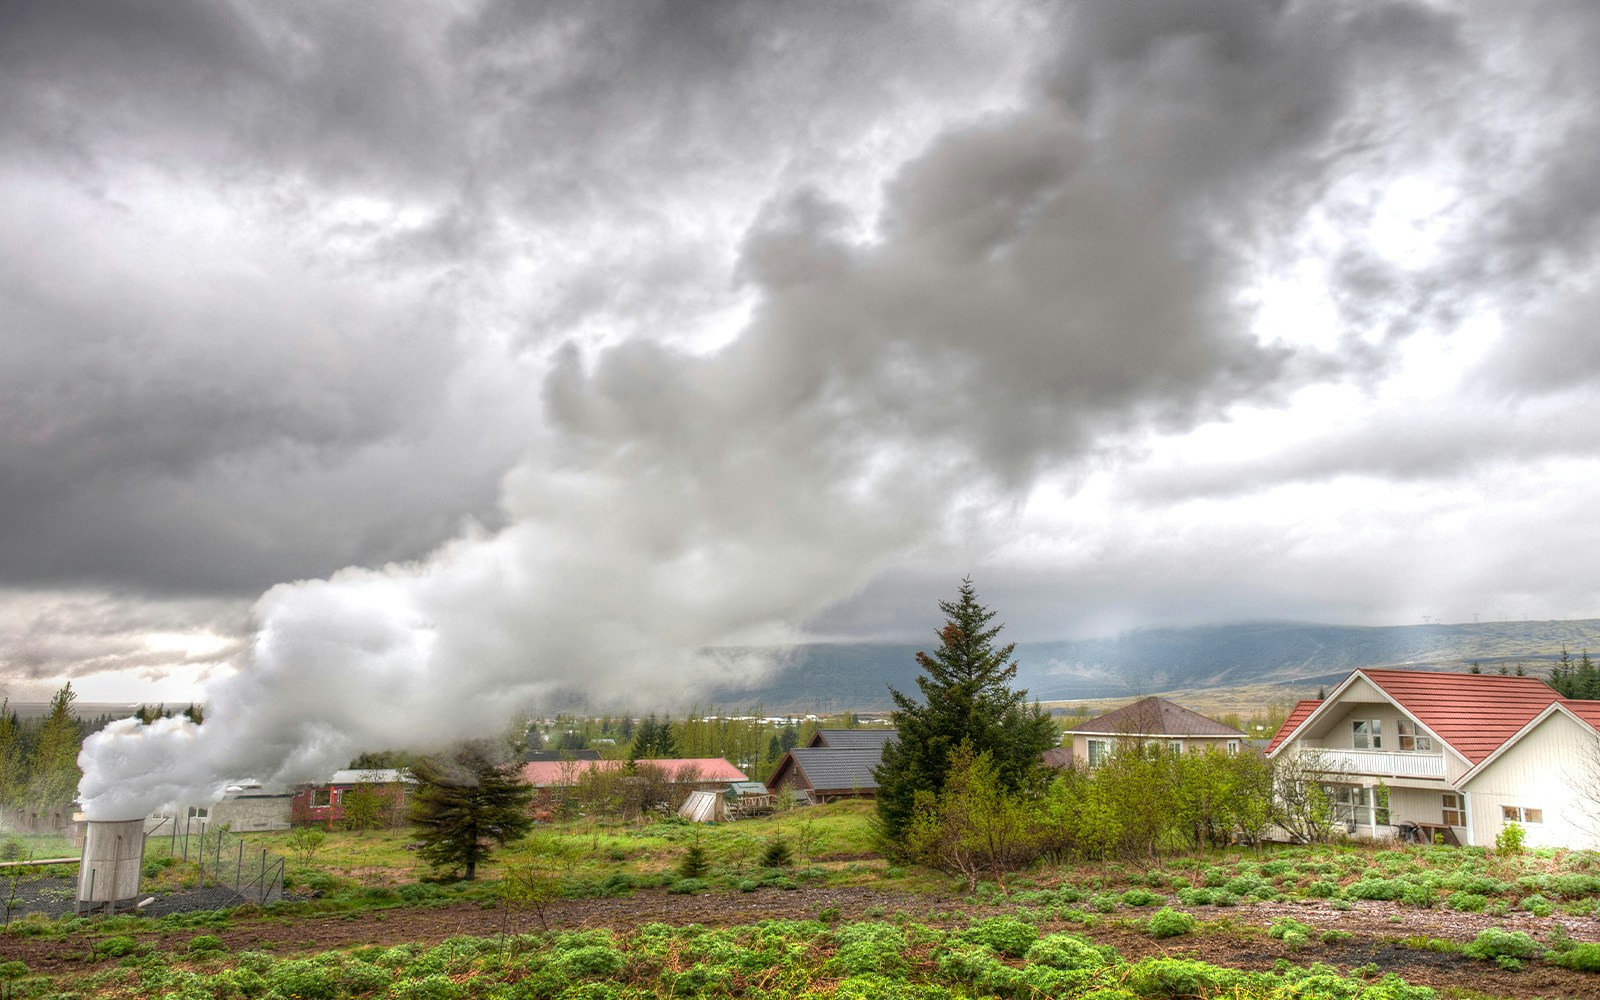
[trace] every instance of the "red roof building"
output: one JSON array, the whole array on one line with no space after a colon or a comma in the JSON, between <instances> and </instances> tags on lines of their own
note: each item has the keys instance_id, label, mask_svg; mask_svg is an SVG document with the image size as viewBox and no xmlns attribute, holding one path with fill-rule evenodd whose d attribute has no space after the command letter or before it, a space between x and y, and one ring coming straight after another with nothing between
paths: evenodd
<instances>
[{"instance_id":1,"label":"red roof building","mask_svg":"<svg viewBox=\"0 0 1600 1000\"><path fill-rule=\"evenodd\" d=\"M1600 788L1600 702L1565 700L1539 678L1364 668L1352 673L1321 701L1300 701L1268 746L1268 757L1303 754L1325 778L1348 833L1378 838L1404 831L1466 844L1492 844L1508 823L1521 826L1529 845L1600 847L1600 796L1590 803L1581 792L1584 787Z\"/></svg>"}]
</instances>

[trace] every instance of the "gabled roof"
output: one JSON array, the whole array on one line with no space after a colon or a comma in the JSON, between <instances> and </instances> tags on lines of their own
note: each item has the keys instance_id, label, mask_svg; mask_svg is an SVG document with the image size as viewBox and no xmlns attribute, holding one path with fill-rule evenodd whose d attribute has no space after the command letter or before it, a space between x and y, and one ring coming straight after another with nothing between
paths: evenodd
<instances>
[{"instance_id":1,"label":"gabled roof","mask_svg":"<svg viewBox=\"0 0 1600 1000\"><path fill-rule=\"evenodd\" d=\"M848 748L809 747L790 750L785 761L781 763L773 779L774 783L786 766L794 766L813 790L824 793L840 793L858 790L863 791L875 790L879 787L873 772L882 760L882 748Z\"/></svg>"},{"instance_id":2,"label":"gabled roof","mask_svg":"<svg viewBox=\"0 0 1600 1000\"><path fill-rule=\"evenodd\" d=\"M1565 714L1600 734L1600 701L1561 699L1554 702L1528 722L1499 747L1478 762L1458 779L1457 785L1463 789L1472 781L1487 770L1493 762L1525 735L1537 728L1550 716L1556 714Z\"/></svg>"},{"instance_id":3,"label":"gabled roof","mask_svg":"<svg viewBox=\"0 0 1600 1000\"><path fill-rule=\"evenodd\" d=\"M1175 703L1153 696L1140 700L1067 730L1068 733L1095 735L1132 735L1166 737L1219 737L1245 739L1245 734Z\"/></svg>"},{"instance_id":4,"label":"gabled roof","mask_svg":"<svg viewBox=\"0 0 1600 1000\"><path fill-rule=\"evenodd\" d=\"M1298 701L1266 747L1265 753L1270 754L1276 750L1280 743L1287 739L1312 712L1323 703L1319 699L1307 699Z\"/></svg>"},{"instance_id":5,"label":"gabled roof","mask_svg":"<svg viewBox=\"0 0 1600 1000\"><path fill-rule=\"evenodd\" d=\"M664 772L669 782L694 781L698 782L745 781L747 776L727 760L720 758L692 758L688 759L641 759L635 762L638 766L652 766ZM624 768L628 762L619 760L573 760L556 762L536 761L523 764L521 770L524 781L536 787L566 786L573 783L581 776L594 769Z\"/></svg>"},{"instance_id":6,"label":"gabled roof","mask_svg":"<svg viewBox=\"0 0 1600 1000\"><path fill-rule=\"evenodd\" d=\"M1561 697L1539 678L1484 674L1470 674L1363 668L1353 672L1321 703L1311 703L1312 710L1285 722L1269 749L1271 754L1328 706L1357 678L1365 679L1457 753L1471 766L1481 762ZM1306 704L1296 705L1296 715Z\"/></svg>"},{"instance_id":7,"label":"gabled roof","mask_svg":"<svg viewBox=\"0 0 1600 1000\"><path fill-rule=\"evenodd\" d=\"M876 749L881 751L883 747L897 738L897 729L822 729L817 731L807 745L808 748L821 747L843 749Z\"/></svg>"}]
</instances>

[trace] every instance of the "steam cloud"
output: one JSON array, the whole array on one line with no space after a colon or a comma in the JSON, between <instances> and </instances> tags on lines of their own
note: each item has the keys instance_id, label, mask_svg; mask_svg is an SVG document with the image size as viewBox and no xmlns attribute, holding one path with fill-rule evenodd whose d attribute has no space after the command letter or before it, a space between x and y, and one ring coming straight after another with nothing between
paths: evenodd
<instances>
[{"instance_id":1,"label":"steam cloud","mask_svg":"<svg viewBox=\"0 0 1600 1000\"><path fill-rule=\"evenodd\" d=\"M1167 3L1083 4L1057 29L1063 39L1019 107L943 131L894 173L871 220L811 184L781 187L745 232L735 270L756 307L734 339L712 351L636 334L598 348L575 339L555 352L543 385L544 421L501 489L498 527L473 528L423 559L272 587L256 604L257 637L236 672L208 687L206 723L119 721L85 743L80 794L90 818L132 817L171 800L215 797L228 779L300 780L319 776L365 748L430 745L496 731L511 712L570 695L640 709L684 702L695 691L757 678L770 664L716 654L717 646L779 640L905 555L943 546L970 556L1044 473L1058 475L1151 429L1177 431L1216 417L1241 400L1271 400L1312 382L1381 371L1410 330L1447 320L1464 289L1534 280L1540 263L1527 255L1477 259L1470 236L1497 224L1510 234L1532 208L1492 196L1456 209L1471 216L1424 266L1374 259L1362 231L1399 162L1461 164L1467 150L1493 148L1490 124L1426 127L1404 98L1437 82L1412 75L1418 52L1443 75L1477 58L1456 17L1408 4ZM1315 247L1316 260L1337 260L1342 343L1304 343L1257 330L1245 295L1264 260L1312 253L1307 242L1345 240ZM1550 151L1536 142L1482 165L1485 170Z\"/></svg>"}]
</instances>

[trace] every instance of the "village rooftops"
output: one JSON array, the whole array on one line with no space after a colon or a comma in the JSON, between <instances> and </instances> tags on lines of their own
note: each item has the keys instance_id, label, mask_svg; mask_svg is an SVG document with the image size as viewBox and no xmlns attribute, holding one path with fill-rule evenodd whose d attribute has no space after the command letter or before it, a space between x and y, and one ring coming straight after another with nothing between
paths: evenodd
<instances>
[{"instance_id":1,"label":"village rooftops","mask_svg":"<svg viewBox=\"0 0 1600 1000\"><path fill-rule=\"evenodd\" d=\"M1243 740L1246 734L1175 703L1154 696L1144 698L1072 728L1066 729L1066 733L1090 736L1139 736L1172 738L1197 737Z\"/></svg>"},{"instance_id":2,"label":"village rooftops","mask_svg":"<svg viewBox=\"0 0 1600 1000\"><path fill-rule=\"evenodd\" d=\"M897 738L897 730L886 728L874 728L870 729L820 729L813 736L807 748L856 749L871 749L881 751L889 743Z\"/></svg>"},{"instance_id":3,"label":"village rooftops","mask_svg":"<svg viewBox=\"0 0 1600 1000\"><path fill-rule=\"evenodd\" d=\"M640 759L633 763L638 767L648 766L661 770L669 783L741 782L748 780L746 775L727 760L720 758L692 758L688 759ZM568 786L590 770L608 770L625 768L628 762L623 760L574 760L557 762L537 761L523 764L521 771L524 781L536 787Z\"/></svg>"}]
</instances>

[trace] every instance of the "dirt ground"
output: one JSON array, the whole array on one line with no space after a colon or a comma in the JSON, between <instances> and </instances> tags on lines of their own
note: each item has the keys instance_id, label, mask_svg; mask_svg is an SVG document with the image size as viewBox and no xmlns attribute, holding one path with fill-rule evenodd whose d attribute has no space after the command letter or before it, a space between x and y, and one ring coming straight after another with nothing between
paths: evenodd
<instances>
[{"instance_id":1,"label":"dirt ground","mask_svg":"<svg viewBox=\"0 0 1600 1000\"><path fill-rule=\"evenodd\" d=\"M1557 920L1520 913L1504 918L1365 902L1345 911L1320 903L1260 903L1220 911L1205 907L1196 912L1207 919L1226 918L1237 926L1263 927L1286 915L1318 928L1349 931L1353 939L1339 944L1312 943L1293 951L1262 933L1216 931L1159 940L1106 922L1087 931L1077 924L1049 925L1044 930L1073 932L1113 946L1131 960L1153 955L1197 958L1225 967L1268 970L1281 957L1301 966L1320 961L1345 971L1371 963L1411 982L1441 988L1467 988L1489 997L1594 1000L1600 997L1600 977L1532 962L1524 971L1511 972L1455 954L1401 946L1400 940L1416 934L1464 943L1490 925L1525 931L1542 940ZM843 920L880 919L899 913L937 926L953 911L977 918L1005 911L1005 906L986 906L966 897L892 893L869 887L807 887L797 890L762 889L754 892L671 895L659 890L640 891L629 897L558 901L544 915L550 929L627 928L646 923L731 925L771 918L808 919L835 907ZM217 933L231 951L268 948L279 956L372 944L432 943L457 934L490 936L503 931L503 913L472 904L445 907L398 909L313 917L237 919L229 930L156 933L139 936L163 948L179 947L199 933ZM56 975L82 973L97 967L86 960L87 937L49 938L0 935L0 960L23 960L33 972ZM1561 916L1560 921L1578 941L1600 941L1600 920ZM513 931L539 930L537 917L523 916Z\"/></svg>"}]
</instances>

